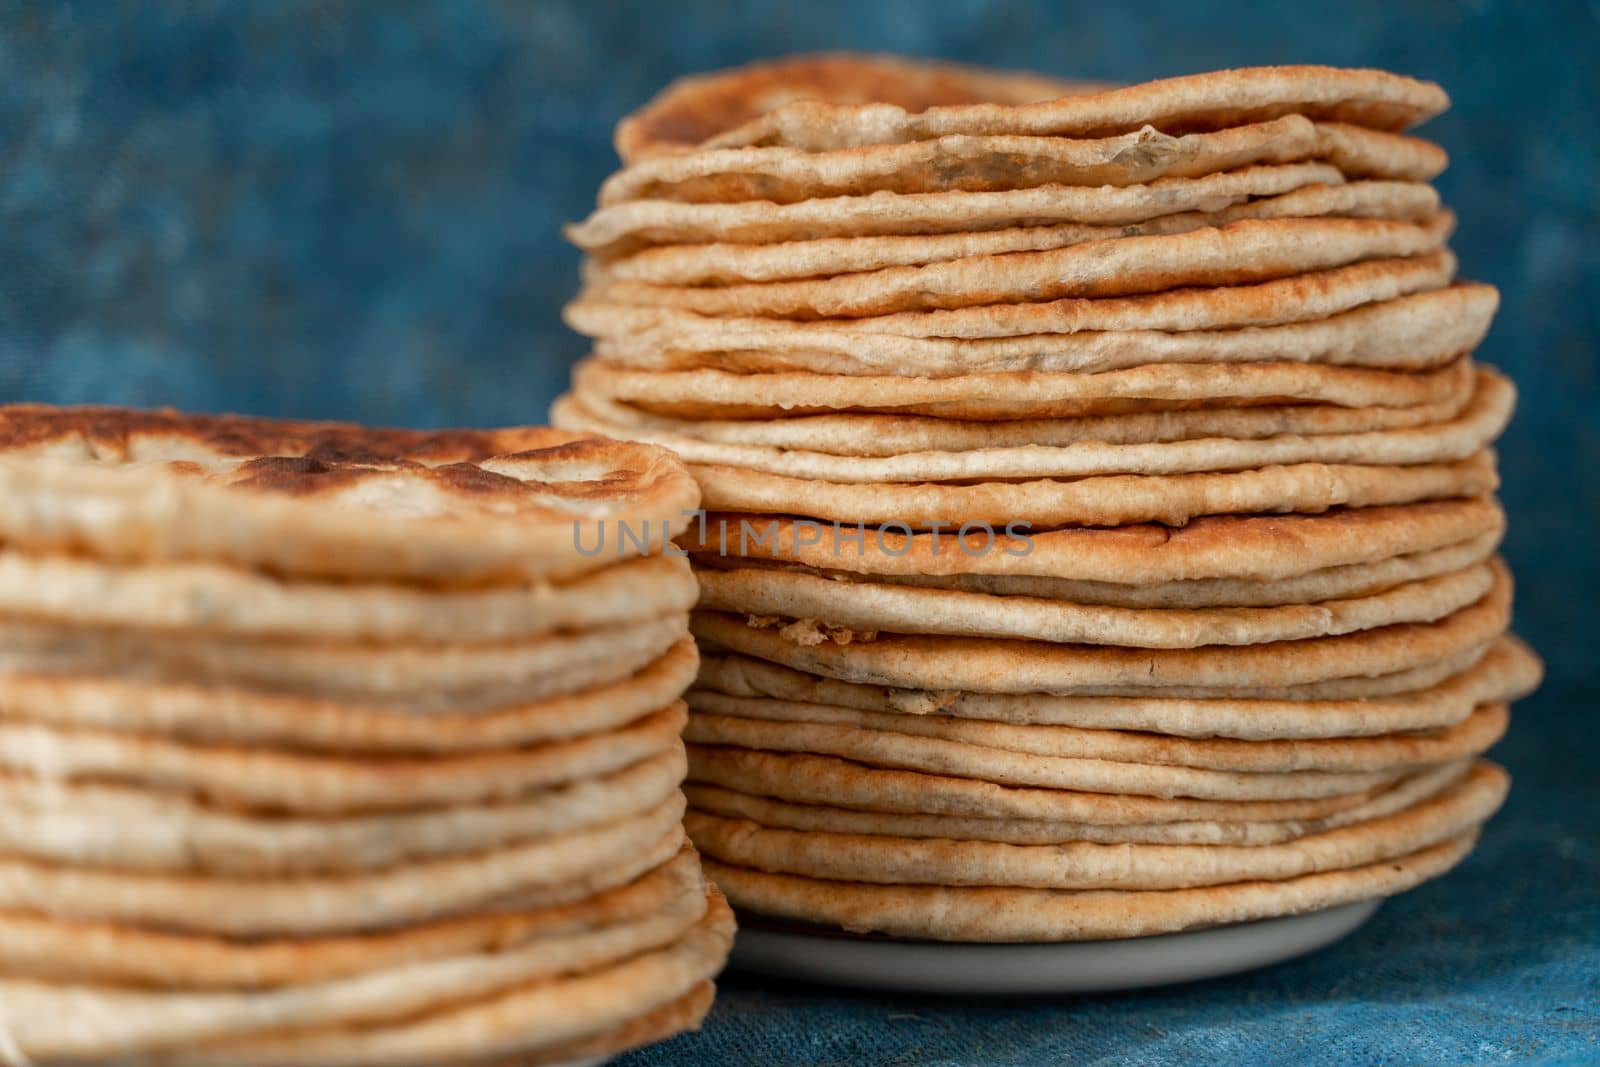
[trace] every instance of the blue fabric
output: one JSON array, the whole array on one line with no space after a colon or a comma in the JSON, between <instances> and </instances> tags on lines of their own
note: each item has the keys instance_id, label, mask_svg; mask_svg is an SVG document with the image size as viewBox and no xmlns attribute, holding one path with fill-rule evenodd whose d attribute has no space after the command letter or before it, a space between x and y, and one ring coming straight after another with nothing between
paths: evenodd
<instances>
[{"instance_id":1,"label":"blue fabric","mask_svg":"<svg viewBox=\"0 0 1600 1067\"><path fill-rule=\"evenodd\" d=\"M101 401L427 425L538 422L584 344L559 324L558 306L576 290L577 255L559 239L559 224L583 216L613 163L609 126L675 74L788 51L841 47L895 50L1091 77L1134 79L1248 63L1310 61L1382 66L1439 79L1453 93L1455 109L1426 129L1454 158L1439 187L1461 216L1462 273L1498 284L1504 307L1481 355L1509 370L1522 387L1521 414L1502 444L1505 498L1514 520L1506 551L1519 574L1518 626L1550 660L1551 684L1520 709L1501 756L1518 778L1510 805L1464 870L1390 905L1356 938L1324 955L1245 978L1138 996L1005 1005L846 996L731 979L706 1033L629 1059L626 1063L1039 1063L1065 1059L1162 1061L1200 1057L1346 1062L1577 1060L1595 1057L1597 946L1596 625L1600 516L1600 197L1599 17L1593 4L1360 0L1340 5L1000 0L729 4L722 0L516 3L478 0L153 4L0 1L0 400Z\"/></svg>"}]
</instances>

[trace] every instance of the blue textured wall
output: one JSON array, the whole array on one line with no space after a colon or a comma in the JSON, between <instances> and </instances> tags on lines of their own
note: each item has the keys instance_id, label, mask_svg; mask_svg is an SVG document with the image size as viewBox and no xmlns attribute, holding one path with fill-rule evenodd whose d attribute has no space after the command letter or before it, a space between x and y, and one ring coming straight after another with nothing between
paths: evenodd
<instances>
[{"instance_id":1,"label":"blue textured wall","mask_svg":"<svg viewBox=\"0 0 1600 1067\"><path fill-rule=\"evenodd\" d=\"M626 3L362 3L0 3L0 398L151 403L424 425L539 421L583 344L560 325L557 308L575 290L576 256L558 237L560 223L582 216L611 165L610 124L675 74L787 51L839 47L885 49L1112 79L1136 79L1240 64L1299 61L1378 65L1441 80L1456 106L1425 131L1449 147L1455 163L1439 184L1464 221L1457 244L1467 274L1499 284L1506 301L1484 355L1512 371L1523 389L1522 415L1503 446L1508 499L1516 517L1510 551L1523 576L1523 623L1566 680L1596 679L1592 615L1600 588L1600 392L1594 346L1600 335L1596 8L1582 4L1366 2L1337 5L986 2Z\"/></svg>"}]
</instances>

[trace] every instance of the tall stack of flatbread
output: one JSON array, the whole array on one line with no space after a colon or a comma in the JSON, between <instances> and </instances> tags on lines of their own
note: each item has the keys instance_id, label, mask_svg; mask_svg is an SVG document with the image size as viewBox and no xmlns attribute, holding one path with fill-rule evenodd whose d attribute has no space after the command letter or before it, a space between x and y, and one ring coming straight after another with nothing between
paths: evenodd
<instances>
[{"instance_id":1,"label":"tall stack of flatbread","mask_svg":"<svg viewBox=\"0 0 1600 1067\"><path fill-rule=\"evenodd\" d=\"M1512 583L1495 553L1503 528L1492 443L1511 415L1512 385L1471 358L1498 304L1493 287L1455 279L1450 215L1429 183L1447 164L1440 147L1401 132L1448 105L1438 86L1376 71L1297 67L1230 71L1115 89L885 59L839 56L788 61L680 82L620 125L623 167L601 186L599 208L569 233L587 254L584 287L567 316L595 345L555 413L559 424L670 446L687 460L711 514L687 536L703 589L694 627L706 662L690 695L690 832L731 901L751 913L924 939L1040 941L1126 937L1306 911L1393 893L1445 872L1465 856L1508 789L1504 771L1479 757L1507 728L1507 703L1537 684L1539 661L1507 632Z\"/></svg>"},{"instance_id":2,"label":"tall stack of flatbread","mask_svg":"<svg viewBox=\"0 0 1600 1067\"><path fill-rule=\"evenodd\" d=\"M661 555L698 493L679 461L657 448L544 429L421 432L113 409L0 408L0 1064L296 1065L567 1063L647 1042L699 1024L732 937L731 911L703 876L682 828L684 690L697 666L687 622L696 587L685 560Z\"/></svg>"}]
</instances>

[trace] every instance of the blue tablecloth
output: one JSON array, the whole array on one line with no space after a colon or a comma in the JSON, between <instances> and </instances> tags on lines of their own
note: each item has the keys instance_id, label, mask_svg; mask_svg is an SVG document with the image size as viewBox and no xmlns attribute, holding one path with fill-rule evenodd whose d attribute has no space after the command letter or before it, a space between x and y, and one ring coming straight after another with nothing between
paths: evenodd
<instances>
[{"instance_id":1,"label":"blue tablecloth","mask_svg":"<svg viewBox=\"0 0 1600 1067\"><path fill-rule=\"evenodd\" d=\"M1511 735L1494 753L1516 776L1510 799L1471 858L1451 875L1388 902L1374 919L1349 939L1316 955L1240 977L1127 995L997 1000L870 995L729 974L703 1031L622 1058L620 1065L737 1065L988 1064L1027 1067L1052 1063L1293 1062L1298 1064L1403 1063L1600 1062L1600 838L1594 823L1600 800L1600 747L1592 718L1599 693L1551 687L1516 708Z\"/></svg>"}]
</instances>

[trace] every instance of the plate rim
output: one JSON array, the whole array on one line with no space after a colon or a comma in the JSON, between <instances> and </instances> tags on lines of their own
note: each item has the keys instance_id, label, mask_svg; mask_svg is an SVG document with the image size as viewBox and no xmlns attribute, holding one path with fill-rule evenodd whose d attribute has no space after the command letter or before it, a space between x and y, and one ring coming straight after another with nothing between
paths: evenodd
<instances>
[{"instance_id":1,"label":"plate rim","mask_svg":"<svg viewBox=\"0 0 1600 1067\"><path fill-rule=\"evenodd\" d=\"M1295 914L1140 937L1091 941L1009 943L955 942L859 935L823 928L816 932L763 925L763 916L742 913L729 967L740 972L841 988L937 995L1020 995L1087 994L1154 988L1239 974L1307 955L1347 937L1369 921L1383 904L1383 897ZM913 961L943 963L937 968L909 966Z\"/></svg>"}]
</instances>

